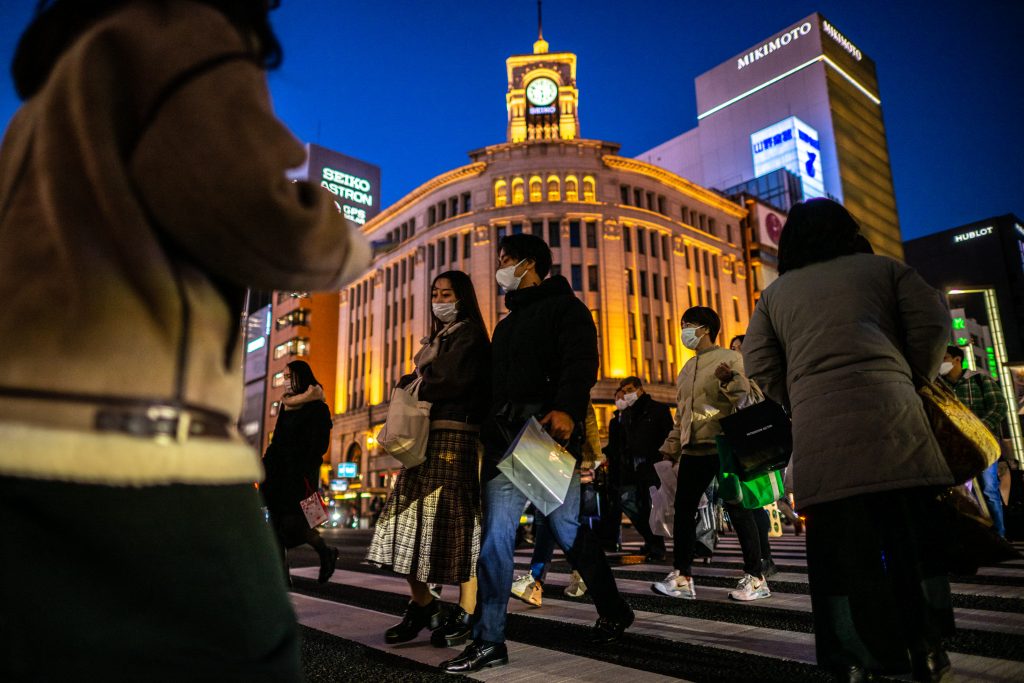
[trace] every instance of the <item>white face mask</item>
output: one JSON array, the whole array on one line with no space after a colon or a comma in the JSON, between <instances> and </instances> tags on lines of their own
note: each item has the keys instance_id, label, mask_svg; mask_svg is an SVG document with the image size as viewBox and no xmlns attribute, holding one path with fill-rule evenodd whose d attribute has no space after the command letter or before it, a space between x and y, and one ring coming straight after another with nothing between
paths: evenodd
<instances>
[{"instance_id":1,"label":"white face mask","mask_svg":"<svg viewBox=\"0 0 1024 683\"><path fill-rule=\"evenodd\" d=\"M682 328L682 342L685 347L691 350L696 349L699 344L701 336L697 334L699 328L689 328Z\"/></svg>"},{"instance_id":2,"label":"white face mask","mask_svg":"<svg viewBox=\"0 0 1024 683\"><path fill-rule=\"evenodd\" d=\"M495 276L497 283L507 292L516 290L519 286L526 273L525 272L521 275L517 276L515 274L516 269L525 262L525 259L514 265L496 270Z\"/></svg>"},{"instance_id":3,"label":"white face mask","mask_svg":"<svg viewBox=\"0 0 1024 683\"><path fill-rule=\"evenodd\" d=\"M952 370L954 366L952 362L942 362L939 369L939 374L943 376L948 375Z\"/></svg>"},{"instance_id":4,"label":"white face mask","mask_svg":"<svg viewBox=\"0 0 1024 683\"><path fill-rule=\"evenodd\" d=\"M447 303L432 303L433 314L440 320L445 323L449 323L455 320L457 316L457 302L449 302Z\"/></svg>"},{"instance_id":5,"label":"white face mask","mask_svg":"<svg viewBox=\"0 0 1024 683\"><path fill-rule=\"evenodd\" d=\"M632 392L624 394L623 399L627 407L632 406L637 400L639 396L637 392Z\"/></svg>"},{"instance_id":6,"label":"white face mask","mask_svg":"<svg viewBox=\"0 0 1024 683\"><path fill-rule=\"evenodd\" d=\"M629 406L624 399L616 399L614 403L615 403L616 407L619 411L622 411L629 407Z\"/></svg>"}]
</instances>

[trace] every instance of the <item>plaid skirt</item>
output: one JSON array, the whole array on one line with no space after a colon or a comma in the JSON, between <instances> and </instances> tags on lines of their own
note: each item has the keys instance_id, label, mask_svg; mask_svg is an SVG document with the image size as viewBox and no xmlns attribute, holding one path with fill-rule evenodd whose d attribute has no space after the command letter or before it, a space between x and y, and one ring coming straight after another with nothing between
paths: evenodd
<instances>
[{"instance_id":1,"label":"plaid skirt","mask_svg":"<svg viewBox=\"0 0 1024 683\"><path fill-rule=\"evenodd\" d=\"M430 431L426 462L412 470L404 469L398 475L394 488L381 513L366 558L368 562L424 582L455 585L475 577L481 537L481 511L477 445L479 436L474 432L440 429Z\"/></svg>"}]
</instances>

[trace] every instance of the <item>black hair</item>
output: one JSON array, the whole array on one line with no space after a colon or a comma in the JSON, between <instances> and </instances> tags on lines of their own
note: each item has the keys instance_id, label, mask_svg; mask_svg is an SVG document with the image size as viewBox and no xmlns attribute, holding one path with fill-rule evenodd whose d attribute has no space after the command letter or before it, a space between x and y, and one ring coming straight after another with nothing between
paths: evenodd
<instances>
[{"instance_id":1,"label":"black hair","mask_svg":"<svg viewBox=\"0 0 1024 683\"><path fill-rule=\"evenodd\" d=\"M291 374L291 384L290 391L292 395L298 395L303 393L309 389L311 385L322 386L316 379L311 368L307 362L300 360L288 362L287 367Z\"/></svg>"},{"instance_id":2,"label":"black hair","mask_svg":"<svg viewBox=\"0 0 1024 683\"><path fill-rule=\"evenodd\" d=\"M11 65L11 72L17 93L21 99L27 100L42 88L58 60L75 42L80 36L101 19L130 4L133 0L39 0L32 20L20 37ZM279 0L196 0L221 12L240 32L258 61L266 69L275 69L282 62L282 50L269 22L269 11L277 7Z\"/></svg>"},{"instance_id":3,"label":"black hair","mask_svg":"<svg viewBox=\"0 0 1024 683\"><path fill-rule=\"evenodd\" d=\"M550 271L552 263L551 249L541 238L531 234L522 233L504 236L499 244L499 254L503 251L510 257L519 261L526 259L532 260L535 265L535 270L538 276L542 281Z\"/></svg>"},{"instance_id":4,"label":"black hair","mask_svg":"<svg viewBox=\"0 0 1024 683\"><path fill-rule=\"evenodd\" d=\"M709 339L714 342L721 328L721 321L719 316L712 308L701 306L696 306L688 309L683 313L682 322L696 324L705 327L708 331Z\"/></svg>"},{"instance_id":5,"label":"black hair","mask_svg":"<svg viewBox=\"0 0 1024 683\"><path fill-rule=\"evenodd\" d=\"M965 356L964 350L957 346L949 345L946 351L950 356L958 359L962 361Z\"/></svg>"},{"instance_id":6,"label":"black hair","mask_svg":"<svg viewBox=\"0 0 1024 683\"><path fill-rule=\"evenodd\" d=\"M486 328L471 278L464 272L456 270L450 270L437 275L432 282L431 291L440 279L446 279L450 282L457 301L457 315L456 320L463 320L471 322L476 325L487 335ZM438 319L431 310L431 328L430 337L434 338L444 326L443 322Z\"/></svg>"},{"instance_id":7,"label":"black hair","mask_svg":"<svg viewBox=\"0 0 1024 683\"><path fill-rule=\"evenodd\" d=\"M780 275L815 263L828 261L843 256L863 252L867 239L858 240L859 226L850 213L840 203L824 198L816 198L793 205L782 231L779 242L778 271Z\"/></svg>"},{"instance_id":8,"label":"black hair","mask_svg":"<svg viewBox=\"0 0 1024 683\"><path fill-rule=\"evenodd\" d=\"M742 347L743 340L745 339L745 334L740 334L742 335L737 335L733 337L729 344L730 350L734 344L738 341Z\"/></svg>"},{"instance_id":9,"label":"black hair","mask_svg":"<svg viewBox=\"0 0 1024 683\"><path fill-rule=\"evenodd\" d=\"M619 389L623 389L627 385L632 385L638 388L643 388L643 384L640 378L635 376L625 377L619 384Z\"/></svg>"}]
</instances>

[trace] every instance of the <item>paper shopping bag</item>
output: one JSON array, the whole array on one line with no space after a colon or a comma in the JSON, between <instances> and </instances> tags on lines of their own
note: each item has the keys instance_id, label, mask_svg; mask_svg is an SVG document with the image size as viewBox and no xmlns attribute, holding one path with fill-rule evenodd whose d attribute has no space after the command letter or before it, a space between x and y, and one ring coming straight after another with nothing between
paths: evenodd
<instances>
[{"instance_id":1,"label":"paper shopping bag","mask_svg":"<svg viewBox=\"0 0 1024 683\"><path fill-rule=\"evenodd\" d=\"M575 458L563 447L552 439L534 417L530 417L512 443L497 468L544 514L549 514L564 503L576 463Z\"/></svg>"},{"instance_id":2,"label":"paper shopping bag","mask_svg":"<svg viewBox=\"0 0 1024 683\"><path fill-rule=\"evenodd\" d=\"M310 528L314 528L327 521L328 517L325 505L318 492L314 492L306 498L300 501L301 508Z\"/></svg>"}]
</instances>

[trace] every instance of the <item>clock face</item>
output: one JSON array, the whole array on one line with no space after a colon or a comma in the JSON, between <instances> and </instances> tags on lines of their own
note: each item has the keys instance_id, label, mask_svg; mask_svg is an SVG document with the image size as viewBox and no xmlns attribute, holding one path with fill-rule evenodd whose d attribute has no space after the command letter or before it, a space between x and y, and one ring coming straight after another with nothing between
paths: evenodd
<instances>
[{"instance_id":1,"label":"clock face","mask_svg":"<svg viewBox=\"0 0 1024 683\"><path fill-rule=\"evenodd\" d=\"M550 79L545 77L538 77L531 81L527 86L526 91L526 95L530 103L536 106L546 106L551 104L556 100L558 93L558 87L556 83Z\"/></svg>"}]
</instances>

